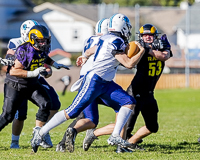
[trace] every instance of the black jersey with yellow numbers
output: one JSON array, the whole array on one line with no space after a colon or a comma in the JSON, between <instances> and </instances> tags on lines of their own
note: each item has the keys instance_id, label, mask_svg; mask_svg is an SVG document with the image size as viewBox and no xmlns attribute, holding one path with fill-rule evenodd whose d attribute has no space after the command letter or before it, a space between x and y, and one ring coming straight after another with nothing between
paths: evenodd
<instances>
[{"instance_id":1,"label":"black jersey with yellow numbers","mask_svg":"<svg viewBox=\"0 0 200 160\"><path fill-rule=\"evenodd\" d=\"M157 82L161 75L165 65L165 62L159 60L149 54L147 49L145 49L145 52L139 63L137 65L137 71L131 83L133 93L135 94L133 95L140 94L145 94L152 93L154 89Z\"/></svg>"}]
</instances>

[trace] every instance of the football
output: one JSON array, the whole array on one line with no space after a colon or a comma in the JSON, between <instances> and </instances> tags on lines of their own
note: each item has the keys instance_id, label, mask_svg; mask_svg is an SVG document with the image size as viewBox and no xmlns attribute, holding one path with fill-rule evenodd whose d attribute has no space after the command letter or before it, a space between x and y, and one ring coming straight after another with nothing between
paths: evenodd
<instances>
[{"instance_id":1,"label":"football","mask_svg":"<svg viewBox=\"0 0 200 160\"><path fill-rule=\"evenodd\" d=\"M125 50L125 52L129 58L130 58L136 55L140 50L137 44L135 44L135 41L131 41L131 43L130 41Z\"/></svg>"}]
</instances>

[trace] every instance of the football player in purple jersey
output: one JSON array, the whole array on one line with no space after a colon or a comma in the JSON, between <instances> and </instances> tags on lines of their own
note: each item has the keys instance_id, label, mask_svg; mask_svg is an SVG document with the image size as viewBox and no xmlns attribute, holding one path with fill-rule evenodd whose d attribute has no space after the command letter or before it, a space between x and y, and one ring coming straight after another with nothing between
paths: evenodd
<instances>
[{"instance_id":1,"label":"football player in purple jersey","mask_svg":"<svg viewBox=\"0 0 200 160\"><path fill-rule=\"evenodd\" d=\"M7 48L8 48L6 56L6 59L2 59L1 62L4 65L8 65L12 66L14 63L15 57L14 55L17 48L17 47L23 43L27 42L29 40L28 35L28 34L32 27L39 24L37 21L33 20L26 20L21 24L20 31L21 37L17 38L14 38L10 39ZM12 127L12 139L10 147L12 149L20 149L19 142L20 135L24 125L24 121L27 117L27 110L28 106L27 99L24 99L23 103L20 106L15 115L15 119L13 120ZM45 77L39 75L38 77L40 82L47 90L52 100L53 105L50 111L49 120L59 109L61 104L60 103L59 98L56 92L53 87L48 84L44 78L44 77L47 78L51 76L52 74L52 70L50 66L46 64L45 63L46 70L48 74L44 76ZM46 134L43 139L43 140L40 145L44 148L51 148L53 145L49 134Z\"/></svg>"},{"instance_id":2,"label":"football player in purple jersey","mask_svg":"<svg viewBox=\"0 0 200 160\"><path fill-rule=\"evenodd\" d=\"M25 98L31 101L39 107L39 111L36 115L36 127L40 127L44 125L47 120L49 115L49 111L52 107L52 102L50 97L45 88L39 82L38 78L39 74L46 76L50 75L49 74L44 66L44 63L51 65L58 69L63 68L69 69L68 67L62 64L59 64L53 61L48 55L50 51L51 36L49 30L44 26L40 25L36 25L31 28L29 34L29 40L18 47L13 57L14 59L14 63L12 66L8 66L4 87L4 99L3 112L0 116L0 131L9 123L13 121L16 111L21 108L19 107L23 102ZM24 109L27 110L27 108Z\"/></svg>"}]
</instances>

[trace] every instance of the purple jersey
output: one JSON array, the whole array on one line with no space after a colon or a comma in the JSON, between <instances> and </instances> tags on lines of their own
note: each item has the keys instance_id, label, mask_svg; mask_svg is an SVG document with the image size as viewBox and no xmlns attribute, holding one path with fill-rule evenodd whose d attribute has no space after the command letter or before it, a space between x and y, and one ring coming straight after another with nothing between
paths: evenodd
<instances>
[{"instance_id":1,"label":"purple jersey","mask_svg":"<svg viewBox=\"0 0 200 160\"><path fill-rule=\"evenodd\" d=\"M49 52L45 51L43 52L35 50L30 43L25 43L21 45L16 49L15 56L18 61L24 66L24 70L31 71L32 71L44 65L45 60L48 56ZM14 76L10 76L10 75L8 72L7 75L6 79L19 83L24 84L32 84L38 80L38 78L37 77L31 78L22 78Z\"/></svg>"},{"instance_id":2,"label":"purple jersey","mask_svg":"<svg viewBox=\"0 0 200 160\"><path fill-rule=\"evenodd\" d=\"M24 44L19 46L16 51L15 54L16 60L17 58L19 62L23 65L25 70L32 71L44 65L44 62L47 56L48 56L48 52L43 52L35 50L30 43L26 43Z\"/></svg>"}]
</instances>

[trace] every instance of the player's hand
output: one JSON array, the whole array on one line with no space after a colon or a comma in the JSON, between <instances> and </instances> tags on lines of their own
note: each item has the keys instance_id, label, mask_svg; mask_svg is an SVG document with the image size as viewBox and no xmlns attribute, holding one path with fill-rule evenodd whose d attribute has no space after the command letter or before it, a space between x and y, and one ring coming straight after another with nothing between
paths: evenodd
<instances>
[{"instance_id":1,"label":"player's hand","mask_svg":"<svg viewBox=\"0 0 200 160\"><path fill-rule=\"evenodd\" d=\"M79 66L83 66L87 61L89 59L84 56L79 56L76 61L76 65Z\"/></svg>"},{"instance_id":2,"label":"player's hand","mask_svg":"<svg viewBox=\"0 0 200 160\"><path fill-rule=\"evenodd\" d=\"M13 60L3 59L0 57L0 63L5 66L13 66L14 65L14 61Z\"/></svg>"},{"instance_id":3,"label":"player's hand","mask_svg":"<svg viewBox=\"0 0 200 160\"><path fill-rule=\"evenodd\" d=\"M49 74L46 70L45 71L41 71L40 74L46 78L48 78Z\"/></svg>"},{"instance_id":4,"label":"player's hand","mask_svg":"<svg viewBox=\"0 0 200 160\"><path fill-rule=\"evenodd\" d=\"M46 68L44 67L40 67L38 68L33 71L27 71L27 78L31 78L36 77L40 74L45 72L46 70Z\"/></svg>"},{"instance_id":5,"label":"player's hand","mask_svg":"<svg viewBox=\"0 0 200 160\"><path fill-rule=\"evenodd\" d=\"M162 40L160 41L164 44L162 44L164 49L166 49L170 50L171 48L171 46L167 38L166 34L163 34L160 39Z\"/></svg>"},{"instance_id":6,"label":"player's hand","mask_svg":"<svg viewBox=\"0 0 200 160\"><path fill-rule=\"evenodd\" d=\"M143 39L141 39L138 41L142 47L145 47L145 43L144 43Z\"/></svg>"},{"instance_id":7,"label":"player's hand","mask_svg":"<svg viewBox=\"0 0 200 160\"><path fill-rule=\"evenodd\" d=\"M66 68L64 69L71 70L68 68L69 67L63 64L61 64L54 62L52 66L56 68L57 69Z\"/></svg>"},{"instance_id":8,"label":"player's hand","mask_svg":"<svg viewBox=\"0 0 200 160\"><path fill-rule=\"evenodd\" d=\"M163 50L170 49L171 46L170 45L167 39L166 34L162 35L160 39L155 39L153 43L152 44L152 49L155 50Z\"/></svg>"},{"instance_id":9,"label":"player's hand","mask_svg":"<svg viewBox=\"0 0 200 160\"><path fill-rule=\"evenodd\" d=\"M140 42L136 41L135 40L135 44L141 49L141 48L145 48L144 47Z\"/></svg>"}]
</instances>

